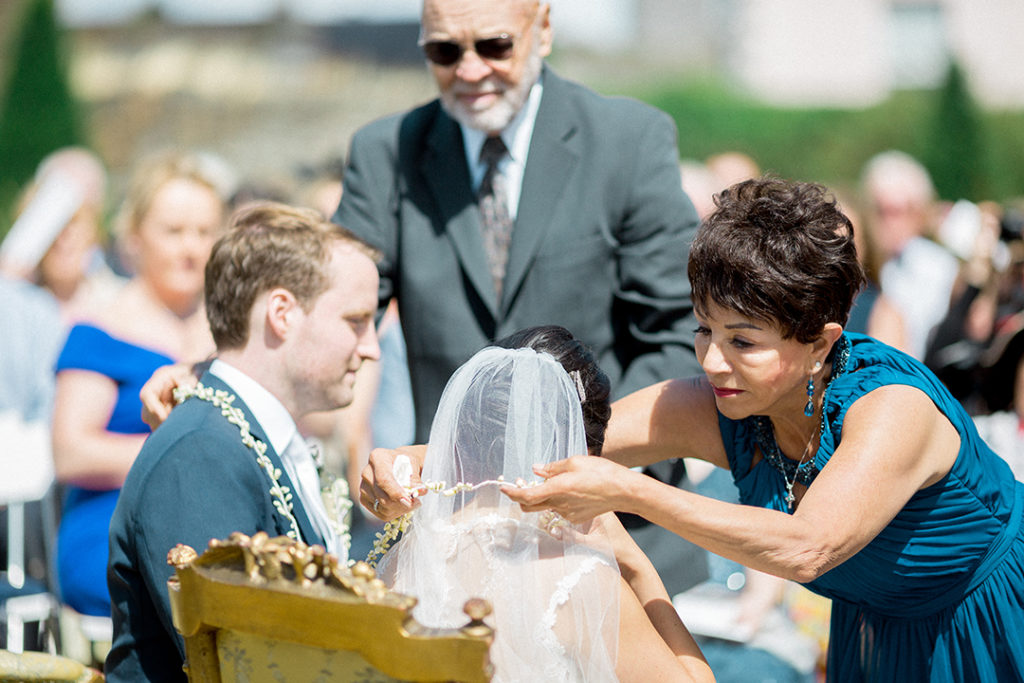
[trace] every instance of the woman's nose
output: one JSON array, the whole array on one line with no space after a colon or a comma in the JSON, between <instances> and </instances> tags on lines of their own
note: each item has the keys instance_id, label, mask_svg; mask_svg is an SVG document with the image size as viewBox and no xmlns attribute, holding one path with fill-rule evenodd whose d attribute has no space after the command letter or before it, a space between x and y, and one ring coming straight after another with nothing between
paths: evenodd
<instances>
[{"instance_id":1,"label":"woman's nose","mask_svg":"<svg viewBox=\"0 0 1024 683\"><path fill-rule=\"evenodd\" d=\"M730 368L718 344L716 343L709 343L702 359L701 364L706 374L719 374L723 372L727 372Z\"/></svg>"}]
</instances>

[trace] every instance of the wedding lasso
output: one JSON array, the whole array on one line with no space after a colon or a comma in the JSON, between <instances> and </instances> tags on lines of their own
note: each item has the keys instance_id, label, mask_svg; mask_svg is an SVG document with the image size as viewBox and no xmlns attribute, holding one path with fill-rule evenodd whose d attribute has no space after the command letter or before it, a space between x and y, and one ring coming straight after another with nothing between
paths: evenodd
<instances>
[{"instance_id":1,"label":"wedding lasso","mask_svg":"<svg viewBox=\"0 0 1024 683\"><path fill-rule=\"evenodd\" d=\"M290 488L281 484L281 472L266 455L267 445L252 435L249 424L241 410L232 405L236 397L223 390L214 390L199 383L193 388L178 387L174 391L174 398L179 404L191 397L212 403L230 423L238 427L243 445L253 450L258 464L269 479L273 505L289 522L288 536L296 540L302 539L294 513ZM460 482L448 488L444 482L423 482L421 487L411 487L412 462L404 455L398 455L393 466L394 476L413 499L428 492L449 496L493 485L510 485L521 489L539 485L540 481L528 483L520 479L510 483L501 478L473 484ZM348 525L344 519L352 505L344 479L338 478L333 486L323 493L332 527L342 540L348 565L352 565L355 561L347 556L351 537ZM383 530L376 534L375 542L366 560L373 567L395 541L408 527L414 511L410 511L386 523ZM540 517L543 528L549 532L568 523L556 513L546 510ZM374 511L379 507L379 499L374 501Z\"/></svg>"},{"instance_id":2,"label":"wedding lasso","mask_svg":"<svg viewBox=\"0 0 1024 683\"><path fill-rule=\"evenodd\" d=\"M474 491L483 487L508 485L518 488L528 488L539 485L541 481L529 482L517 478L514 482L508 482L502 477L473 484L459 482L450 487L444 482L425 481L418 487L411 486L411 477L412 471L411 462L406 455L398 455L393 465L393 474L399 483L413 499L430 492L450 497L462 492ZM366 559L367 563L375 567L377 563L399 536L407 530L415 510L411 510L385 524L383 530L377 534L373 546ZM544 511L541 515L541 523L549 533L557 527L567 526L568 522L554 511ZM378 510L380 499L375 499L373 507L374 511Z\"/></svg>"}]
</instances>

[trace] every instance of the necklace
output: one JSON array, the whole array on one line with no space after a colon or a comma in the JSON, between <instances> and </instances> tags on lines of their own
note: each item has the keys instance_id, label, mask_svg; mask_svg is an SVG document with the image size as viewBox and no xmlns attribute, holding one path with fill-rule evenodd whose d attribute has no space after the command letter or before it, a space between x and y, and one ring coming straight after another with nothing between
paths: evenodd
<instances>
[{"instance_id":1,"label":"necklace","mask_svg":"<svg viewBox=\"0 0 1024 683\"><path fill-rule=\"evenodd\" d=\"M795 500L795 496L793 489L801 472L805 460L810 453L812 445L821 428L819 423L812 434L795 469L791 480L785 473L783 473L786 491L785 500L790 511L792 511ZM772 442L778 451L776 442L772 438ZM812 461L808 461L809 466Z\"/></svg>"},{"instance_id":2,"label":"necklace","mask_svg":"<svg viewBox=\"0 0 1024 683\"><path fill-rule=\"evenodd\" d=\"M811 446L814 442L815 434L813 434L799 461L795 463L782 455L774 436L774 432L770 418L763 416L751 416L755 440L764 458L771 466L782 474L786 491L784 499L791 512L795 501L793 489L797 481L808 487L819 472L819 468L815 465L813 457L807 459L811 452ZM816 434L823 438L825 432L826 406L829 390L834 379L846 372L850 353L850 342L844 333L835 346L832 375L824 388L820 420L815 429Z\"/></svg>"}]
</instances>

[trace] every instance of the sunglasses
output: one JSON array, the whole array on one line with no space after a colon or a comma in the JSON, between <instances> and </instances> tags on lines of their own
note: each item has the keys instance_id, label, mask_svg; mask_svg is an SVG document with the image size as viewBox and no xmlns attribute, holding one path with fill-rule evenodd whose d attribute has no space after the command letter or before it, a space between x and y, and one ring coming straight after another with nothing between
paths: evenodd
<instances>
[{"instance_id":1,"label":"sunglasses","mask_svg":"<svg viewBox=\"0 0 1024 683\"><path fill-rule=\"evenodd\" d=\"M481 59L502 61L511 58L514 50L514 40L509 34L503 33L494 37L477 40L473 42L473 50ZM466 50L462 44L451 41L428 41L421 44L424 54L428 60L440 66L450 66L458 62L462 57Z\"/></svg>"}]
</instances>

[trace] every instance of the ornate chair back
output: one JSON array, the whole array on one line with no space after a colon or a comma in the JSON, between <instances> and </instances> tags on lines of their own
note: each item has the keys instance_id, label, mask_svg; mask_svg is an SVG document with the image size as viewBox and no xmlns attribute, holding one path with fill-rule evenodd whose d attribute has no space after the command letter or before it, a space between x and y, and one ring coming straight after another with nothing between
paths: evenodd
<instances>
[{"instance_id":1,"label":"ornate chair back","mask_svg":"<svg viewBox=\"0 0 1024 683\"><path fill-rule=\"evenodd\" d=\"M250 537L237 533L225 541L214 540L200 557L191 547L179 545L168 554L168 561L177 571L168 583L174 626L184 636L188 677L191 683L245 680L257 683L261 681L456 681L470 683L490 681L492 671L488 653L494 632L482 621L491 611L485 600L471 600L466 603L467 625L459 629L431 629L418 624L410 615L416 599L389 590L365 562L343 568L319 546L308 546L285 537L269 538L262 532Z\"/></svg>"},{"instance_id":2,"label":"ornate chair back","mask_svg":"<svg viewBox=\"0 0 1024 683\"><path fill-rule=\"evenodd\" d=\"M0 650L0 682L35 683L101 683L105 680L103 674L76 661L62 656L39 652L21 652L17 653L6 650Z\"/></svg>"}]
</instances>

